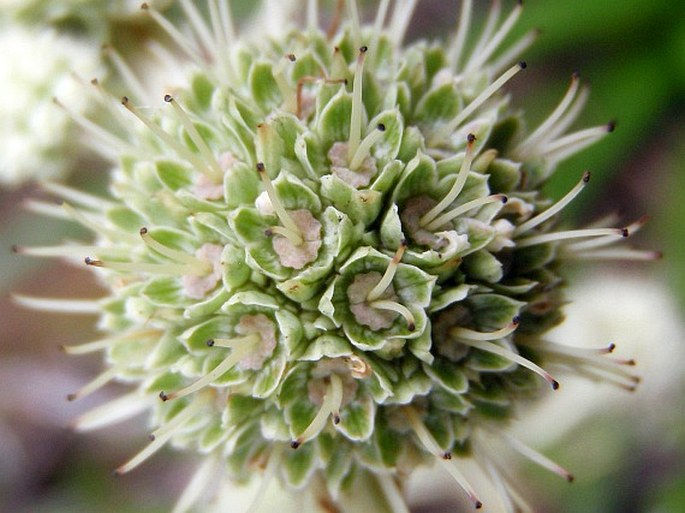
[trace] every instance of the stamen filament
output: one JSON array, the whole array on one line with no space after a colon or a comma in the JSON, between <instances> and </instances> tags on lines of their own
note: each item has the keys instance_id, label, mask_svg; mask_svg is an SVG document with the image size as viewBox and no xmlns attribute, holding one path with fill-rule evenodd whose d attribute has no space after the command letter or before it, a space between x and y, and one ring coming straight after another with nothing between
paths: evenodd
<instances>
[{"instance_id":1,"label":"stamen filament","mask_svg":"<svg viewBox=\"0 0 685 513\"><path fill-rule=\"evenodd\" d=\"M453 132L479 107L507 82L519 72L528 66L523 61L515 65L505 72L489 86L484 90L467 106L444 127L444 131L449 133Z\"/></svg>"},{"instance_id":2,"label":"stamen filament","mask_svg":"<svg viewBox=\"0 0 685 513\"><path fill-rule=\"evenodd\" d=\"M569 482L573 482L574 478L571 473L547 457L533 449L519 440L506 433L502 433L501 435L510 447L531 461L552 472L558 475Z\"/></svg>"},{"instance_id":3,"label":"stamen filament","mask_svg":"<svg viewBox=\"0 0 685 513\"><path fill-rule=\"evenodd\" d=\"M127 63L115 48L107 44L102 47L104 53L111 61L119 75L123 78L124 82L137 98L141 101L148 97L145 87L138 78L136 74Z\"/></svg>"},{"instance_id":4,"label":"stamen filament","mask_svg":"<svg viewBox=\"0 0 685 513\"><path fill-rule=\"evenodd\" d=\"M263 163L257 163L256 168L264 187L278 217L286 231L278 234L286 236L291 243L296 246L300 246L304 243L304 239L300 230L285 209L267 173Z\"/></svg>"},{"instance_id":5,"label":"stamen filament","mask_svg":"<svg viewBox=\"0 0 685 513\"><path fill-rule=\"evenodd\" d=\"M361 44L361 37L360 18L357 4L356 0L346 0L346 3L348 12L348 16L351 26L352 42L357 46Z\"/></svg>"},{"instance_id":6,"label":"stamen filament","mask_svg":"<svg viewBox=\"0 0 685 513\"><path fill-rule=\"evenodd\" d=\"M361 140L362 118L362 107L363 109L362 94L363 70L364 66L365 56L368 49L366 46L361 46L359 50L353 83L352 102L349 137L348 142L348 162L353 159Z\"/></svg>"},{"instance_id":7,"label":"stamen filament","mask_svg":"<svg viewBox=\"0 0 685 513\"><path fill-rule=\"evenodd\" d=\"M313 438L323 429L329 416L333 415L335 424L339 423L340 419L340 408L342 403L343 393L343 386L341 377L335 373L331 373L327 390L320 408L314 418L301 435L295 440L291 442L291 446L294 450L304 443Z\"/></svg>"},{"instance_id":8,"label":"stamen filament","mask_svg":"<svg viewBox=\"0 0 685 513\"><path fill-rule=\"evenodd\" d=\"M577 238L598 237L611 236L615 238L627 237L629 233L625 228L621 229L613 228L598 228L594 229L582 229L556 232L538 235L525 238L516 241L516 246L519 248L569 239Z\"/></svg>"},{"instance_id":9,"label":"stamen filament","mask_svg":"<svg viewBox=\"0 0 685 513\"><path fill-rule=\"evenodd\" d=\"M185 111L171 95L168 94L164 96L164 101L171 104L191 139L207 162L209 168L208 170L213 178L219 180L223 177L223 173L216 158L211 150L198 131L191 119Z\"/></svg>"},{"instance_id":10,"label":"stamen filament","mask_svg":"<svg viewBox=\"0 0 685 513\"><path fill-rule=\"evenodd\" d=\"M452 187L446 196L435 206L420 218L419 223L422 228L429 224L449 206L458 196L461 192L466 182L470 168L474 158L474 145L477 138L472 134L468 134L467 139L467 143L463 162Z\"/></svg>"},{"instance_id":11,"label":"stamen filament","mask_svg":"<svg viewBox=\"0 0 685 513\"><path fill-rule=\"evenodd\" d=\"M375 19L374 24L373 34L377 35L382 33L383 28L387 14L389 6L389 0L380 0L379 6L377 10Z\"/></svg>"},{"instance_id":12,"label":"stamen filament","mask_svg":"<svg viewBox=\"0 0 685 513\"><path fill-rule=\"evenodd\" d=\"M385 498L390 507L391 513L410 513L410 512L404 499L403 500L403 495L394 479L387 473L377 473L375 476L379 484Z\"/></svg>"},{"instance_id":13,"label":"stamen filament","mask_svg":"<svg viewBox=\"0 0 685 513\"><path fill-rule=\"evenodd\" d=\"M83 315L91 315L103 313L97 300L76 300L53 298L47 298L33 297L16 294L12 294L13 301L24 307L49 312Z\"/></svg>"},{"instance_id":14,"label":"stamen filament","mask_svg":"<svg viewBox=\"0 0 685 513\"><path fill-rule=\"evenodd\" d=\"M524 152L528 149L543 142L550 131L568 109L576 95L578 90L580 81L578 73L573 73L571 83L565 95L554 111L550 114L544 122L540 124L536 130L519 145L520 151Z\"/></svg>"},{"instance_id":15,"label":"stamen filament","mask_svg":"<svg viewBox=\"0 0 685 513\"><path fill-rule=\"evenodd\" d=\"M407 245L407 241L403 241L391 260L384 274L378 283L368 294L366 300L370 303L375 301L381 297L381 296L390 285L396 272L397 268L406 249Z\"/></svg>"},{"instance_id":16,"label":"stamen filament","mask_svg":"<svg viewBox=\"0 0 685 513\"><path fill-rule=\"evenodd\" d=\"M298 111L298 98L297 89L294 90L285 75L285 68L288 63L292 63L296 61L296 56L291 53L284 56L284 58L277 63L272 72L274 79L280 92L284 99L283 108L286 112L297 113Z\"/></svg>"},{"instance_id":17,"label":"stamen filament","mask_svg":"<svg viewBox=\"0 0 685 513\"><path fill-rule=\"evenodd\" d=\"M221 475L222 463L221 459L217 454L206 458L195 472L178 499L171 513L188 513L198 503L212 483L216 482L218 475Z\"/></svg>"},{"instance_id":18,"label":"stamen filament","mask_svg":"<svg viewBox=\"0 0 685 513\"><path fill-rule=\"evenodd\" d=\"M415 318L409 309L405 306L395 301L385 300L376 300L369 303L370 307L384 310L393 311L401 315L406 320L409 331L414 331L415 327Z\"/></svg>"},{"instance_id":19,"label":"stamen filament","mask_svg":"<svg viewBox=\"0 0 685 513\"><path fill-rule=\"evenodd\" d=\"M473 488L456 466L451 460L451 454L444 452L420 419L415 409L410 406L405 406L402 410L405 414L412 429L423 446L428 452L437 456L438 460L457 483L467 494L470 500L474 505L476 509L480 509L482 504Z\"/></svg>"},{"instance_id":20,"label":"stamen filament","mask_svg":"<svg viewBox=\"0 0 685 513\"><path fill-rule=\"evenodd\" d=\"M69 217L83 226L98 234L107 236L110 240L123 241L127 239L132 243L134 239L130 234L109 228L104 224L104 220L99 218L92 219L90 218L80 210L76 209L67 203L63 203L59 206Z\"/></svg>"},{"instance_id":21,"label":"stamen filament","mask_svg":"<svg viewBox=\"0 0 685 513\"><path fill-rule=\"evenodd\" d=\"M162 244L150 236L147 227L142 227L139 232L144 243L151 249L162 255L167 257L179 263L192 267L199 276L205 275L212 272L212 264L209 262L188 254L182 251L176 250Z\"/></svg>"},{"instance_id":22,"label":"stamen filament","mask_svg":"<svg viewBox=\"0 0 685 513\"><path fill-rule=\"evenodd\" d=\"M492 37L488 37L488 42L486 46L479 51L473 53L473 57L466 66L464 73L468 73L479 68L487 61L510 31L518 19L522 11L522 3L518 3L504 22Z\"/></svg>"},{"instance_id":23,"label":"stamen filament","mask_svg":"<svg viewBox=\"0 0 685 513\"><path fill-rule=\"evenodd\" d=\"M201 63L205 60L201 57L201 53L191 41L186 37L168 20L155 9L151 7L148 3L142 3L141 9L148 12L153 19L170 37L183 51L197 63Z\"/></svg>"},{"instance_id":24,"label":"stamen filament","mask_svg":"<svg viewBox=\"0 0 685 513\"><path fill-rule=\"evenodd\" d=\"M530 31L520 38L514 43L507 45L507 49L497 57L497 59L491 62L489 66L492 70L493 74L501 73L504 70L533 44L540 35L540 31L535 29Z\"/></svg>"},{"instance_id":25,"label":"stamen filament","mask_svg":"<svg viewBox=\"0 0 685 513\"><path fill-rule=\"evenodd\" d=\"M134 262L102 261L102 260L86 257L83 261L89 266L110 269L116 271L130 273L163 274L173 276L183 276L187 275L198 276L206 276L206 272L185 264L162 263Z\"/></svg>"},{"instance_id":26,"label":"stamen filament","mask_svg":"<svg viewBox=\"0 0 685 513\"><path fill-rule=\"evenodd\" d=\"M207 347L220 347L234 349L238 346L248 344L255 345L262 339L258 333L252 333L245 336L227 339L223 338L214 338L207 341Z\"/></svg>"},{"instance_id":27,"label":"stamen filament","mask_svg":"<svg viewBox=\"0 0 685 513\"><path fill-rule=\"evenodd\" d=\"M384 124L378 124L375 130L372 131L362 140L354 154L354 155L349 164L349 168L354 171L356 171L370 153L371 147L382 138L386 128Z\"/></svg>"},{"instance_id":28,"label":"stamen filament","mask_svg":"<svg viewBox=\"0 0 685 513\"><path fill-rule=\"evenodd\" d=\"M417 0L407 0L399 6L396 2L389 30L386 32L392 36L396 45L399 46L405 38L406 32L417 4Z\"/></svg>"},{"instance_id":29,"label":"stamen filament","mask_svg":"<svg viewBox=\"0 0 685 513\"><path fill-rule=\"evenodd\" d=\"M115 366L109 368L98 376L75 392L67 395L67 398L70 402L88 396L101 388L111 381L121 370Z\"/></svg>"},{"instance_id":30,"label":"stamen filament","mask_svg":"<svg viewBox=\"0 0 685 513\"><path fill-rule=\"evenodd\" d=\"M604 125L583 129L542 145L538 149L540 154L556 160L560 160L568 155L573 154L594 143L606 135L614 130L614 123L609 123Z\"/></svg>"},{"instance_id":31,"label":"stamen filament","mask_svg":"<svg viewBox=\"0 0 685 513\"><path fill-rule=\"evenodd\" d=\"M477 349L495 354L520 365L536 373L549 383L553 390L557 390L560 384L546 371L529 360L525 359L520 355L489 341L473 339L460 336L453 329L449 332L456 337L463 344ZM463 328L457 328L458 331Z\"/></svg>"},{"instance_id":32,"label":"stamen filament","mask_svg":"<svg viewBox=\"0 0 685 513\"><path fill-rule=\"evenodd\" d=\"M126 463L115 470L116 475L122 475L132 470L142 463L164 446L180 427L192 418L204 404L204 401L193 401L190 405L167 422L164 426L165 430L158 432L158 436L152 436L151 442L142 450Z\"/></svg>"},{"instance_id":33,"label":"stamen filament","mask_svg":"<svg viewBox=\"0 0 685 513\"><path fill-rule=\"evenodd\" d=\"M565 249L573 251L577 251L600 248L611 244L616 241L615 237L611 236L607 237L602 237L591 240L576 243L568 245ZM648 216L644 216L630 224L625 228L631 236L632 235L640 230L648 221ZM614 219L610 219L607 221L615 221Z\"/></svg>"},{"instance_id":34,"label":"stamen filament","mask_svg":"<svg viewBox=\"0 0 685 513\"><path fill-rule=\"evenodd\" d=\"M123 256L129 254L124 248L105 248L101 246L94 246L63 245L59 246L36 246L32 247L20 246L14 246L13 251L18 254L27 256L40 257L72 257L81 259L82 253L95 253L106 250L107 254L112 254L112 250L115 249Z\"/></svg>"},{"instance_id":35,"label":"stamen filament","mask_svg":"<svg viewBox=\"0 0 685 513\"><path fill-rule=\"evenodd\" d=\"M433 231L448 223L457 217L469 211L491 203L499 202L505 204L508 200L507 196L500 194L495 194L490 196L474 199L441 215L429 223L424 227L426 230Z\"/></svg>"},{"instance_id":36,"label":"stamen filament","mask_svg":"<svg viewBox=\"0 0 685 513\"><path fill-rule=\"evenodd\" d=\"M90 431L113 425L117 423L133 417L149 408L150 404L150 400L140 396L140 392L136 390L130 393L96 407L78 416L71 424L72 428L81 432Z\"/></svg>"},{"instance_id":37,"label":"stamen filament","mask_svg":"<svg viewBox=\"0 0 685 513\"><path fill-rule=\"evenodd\" d=\"M313 32L317 32L319 25L318 0L308 0L307 5L307 27L308 31Z\"/></svg>"},{"instance_id":38,"label":"stamen filament","mask_svg":"<svg viewBox=\"0 0 685 513\"><path fill-rule=\"evenodd\" d=\"M121 101L122 105L144 124L159 138L172 149L181 157L189 162L199 171L203 173L206 172L208 166L194 153L185 146L179 143L179 142L150 119L143 115L138 109L134 107L125 95Z\"/></svg>"},{"instance_id":39,"label":"stamen filament","mask_svg":"<svg viewBox=\"0 0 685 513\"><path fill-rule=\"evenodd\" d=\"M116 204L102 197L79 191L68 186L51 182L44 182L39 185L46 191L64 200L82 207L98 210L105 208L114 207Z\"/></svg>"},{"instance_id":40,"label":"stamen filament","mask_svg":"<svg viewBox=\"0 0 685 513\"><path fill-rule=\"evenodd\" d=\"M520 323L520 319L516 316L508 325L498 330L490 332L480 332L459 326L455 326L450 329L449 332L452 336L459 338L460 340L481 341L497 340L509 335L515 331Z\"/></svg>"},{"instance_id":41,"label":"stamen filament","mask_svg":"<svg viewBox=\"0 0 685 513\"><path fill-rule=\"evenodd\" d=\"M212 33L200 14L194 3L189 0L181 0L181 6L196 35L200 38L202 44L208 51L213 51L216 56L217 50L216 40L211 37Z\"/></svg>"},{"instance_id":42,"label":"stamen filament","mask_svg":"<svg viewBox=\"0 0 685 513\"><path fill-rule=\"evenodd\" d=\"M90 342L77 345L64 345L60 348L66 353L72 355L79 355L86 354L108 348L118 343L138 339L143 339L161 335L160 330L150 329L148 330L141 330L121 336L111 337L105 338Z\"/></svg>"},{"instance_id":43,"label":"stamen filament","mask_svg":"<svg viewBox=\"0 0 685 513\"><path fill-rule=\"evenodd\" d=\"M201 378L193 383L179 390L170 393L160 392L159 396L164 401L180 398L191 394L207 386L233 368L237 363L255 350L256 342L251 342L231 347L231 353L211 371ZM261 336L257 341L261 340Z\"/></svg>"},{"instance_id":44,"label":"stamen filament","mask_svg":"<svg viewBox=\"0 0 685 513\"><path fill-rule=\"evenodd\" d=\"M596 250L581 252L571 252L566 255L561 253L558 258L563 259L586 260L614 260L637 261L654 261L662 258L662 253L658 251L638 250L630 248L617 248L615 249Z\"/></svg>"},{"instance_id":45,"label":"stamen filament","mask_svg":"<svg viewBox=\"0 0 685 513\"><path fill-rule=\"evenodd\" d=\"M459 22L455 38L450 48L449 56L449 60L452 70L456 73L459 69L459 63L461 59L465 41L469 30L473 4L473 0L462 0L461 13L460 11Z\"/></svg>"},{"instance_id":46,"label":"stamen filament","mask_svg":"<svg viewBox=\"0 0 685 513\"><path fill-rule=\"evenodd\" d=\"M266 497L266 491L276 475L279 468L282 462L282 455L284 447L281 443L273 446L270 456L269 454L267 465L261 478L259 487L254 496L254 498L245 513L256 513Z\"/></svg>"},{"instance_id":47,"label":"stamen filament","mask_svg":"<svg viewBox=\"0 0 685 513\"><path fill-rule=\"evenodd\" d=\"M534 228L552 217L568 205L584 188L590 180L591 174L586 171L577 185L555 204L536 216L528 220L514 229L513 236L516 237Z\"/></svg>"}]
</instances>

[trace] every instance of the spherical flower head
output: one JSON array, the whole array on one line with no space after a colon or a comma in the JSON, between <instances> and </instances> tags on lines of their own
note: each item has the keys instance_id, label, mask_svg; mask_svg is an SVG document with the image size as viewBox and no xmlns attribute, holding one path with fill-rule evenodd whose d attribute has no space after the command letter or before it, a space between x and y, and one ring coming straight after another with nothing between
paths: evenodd
<instances>
[{"instance_id":1,"label":"spherical flower head","mask_svg":"<svg viewBox=\"0 0 685 513\"><path fill-rule=\"evenodd\" d=\"M207 454L209 459L178 504L183 512L202 494L208 467L241 483L262 474L264 488L274 479L281 488L315 493L319 504L345 504L345 509L361 511L365 504L405 512L400 486L417 466L439 461L477 509L483 503L461 470L460 458L472 457L485 468L512 508L520 499L489 442L493 438L570 480L571 474L505 433L519 403L560 385L550 372L565 369L632 389L638 380L625 368L633 362L606 358L614 347L590 350L550 344L541 335L562 320L561 263L589 258L653 259L654 253L614 248L613 244L643 226L643 219L625 228L557 229L557 217L588 184L589 172L556 204L539 191L559 160L607 134L607 125L564 135L579 107L577 75L557 109L529 134L501 88L527 67L491 59L523 8L519 5L502 21L494 10L480 44L467 52L472 1L463 1L458 32L446 43L401 44L416 2L394 6L382 0L373 24L362 25L354 0L326 33L318 27L318 1L307 2L307 26L250 44L236 38L228 4L208 1L208 20L189 2L183 2L190 24L183 33L149 5L144 8L195 65L188 86L143 109L128 97L116 101L127 116L116 133L128 133L111 180L111 197L104 201L66 188L51 189L66 200L65 213L94 231L96 239L84 261L101 272L112 293L97 304L105 339L66 350L74 354L104 349L109 370L74 395L80 397L115 378L139 384L130 408L152 404L153 441L117 471L129 472L166 443ZM19 248L20 252L37 255L69 255L69 248ZM59 308L56 303L24 299L29 304ZM92 415L76 424L88 428Z\"/></svg>"},{"instance_id":2,"label":"spherical flower head","mask_svg":"<svg viewBox=\"0 0 685 513\"><path fill-rule=\"evenodd\" d=\"M0 35L0 50L4 56L0 69L0 79L4 85L0 105L0 115L3 121L0 127L0 184L7 186L16 186L34 179L55 179L63 176L75 157L73 139L76 133L68 115L54 104L52 94L56 94L75 112L83 113L89 105L88 96L83 93L82 88L74 79L72 73L82 73L88 76L99 72L98 52L79 41L48 29L40 31L22 28L18 26L4 26Z\"/></svg>"}]
</instances>

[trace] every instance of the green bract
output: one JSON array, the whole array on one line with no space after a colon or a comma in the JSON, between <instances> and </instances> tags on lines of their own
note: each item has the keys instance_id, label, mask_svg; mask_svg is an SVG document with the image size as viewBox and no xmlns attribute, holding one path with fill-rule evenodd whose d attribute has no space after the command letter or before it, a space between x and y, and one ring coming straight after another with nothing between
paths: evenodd
<instances>
[{"instance_id":1,"label":"green bract","mask_svg":"<svg viewBox=\"0 0 685 513\"><path fill-rule=\"evenodd\" d=\"M593 378L600 376L632 388L636 380L602 352L552 345L540 335L561 321L560 263L579 258L648 257L653 254L607 247L641 226L558 231L556 216L586 185L589 175L555 205L538 190L557 161L604 136L611 125L563 134L576 115L578 80L575 76L560 106L530 134L500 88L526 66L523 62L507 68L491 57L522 9L519 4L502 24L493 14L486 36L464 53L472 1L464 0L459 33L447 44L400 44L414 3L399 4L388 18L389 2L381 2L375 25L360 25L355 1L347 1L350 17L328 35L317 28L316 1L309 2L308 26L250 44L233 38L228 5L209 0L209 22L187 1L192 36L169 33L196 64L188 86L146 110L125 96L122 102L129 120L114 132L129 134L111 179L111 198L102 200L55 185L49 189L66 200L66 214L95 232L95 247L76 249L109 285L112 294L98 303L104 340L67 350L76 354L103 349L110 368L96 384L119 378L138 385L138 395L151 406L155 441L118 471L129 471L165 442L215 456L228 476L243 482L262 469L292 489L318 490L330 504L344 500L346 512L371 499L378 511L405 511L398 486L415 467L437 458L456 479L476 507L482 503L461 473L459 457L475 457L498 481L501 464L482 441L500 435L520 400L535 396L545 381L555 389L559 384L542 366L549 362ZM27 254L68 255L65 248L21 248ZM195 481L178 507L184 510L199 485ZM353 492L358 485L379 492L363 499Z\"/></svg>"}]
</instances>

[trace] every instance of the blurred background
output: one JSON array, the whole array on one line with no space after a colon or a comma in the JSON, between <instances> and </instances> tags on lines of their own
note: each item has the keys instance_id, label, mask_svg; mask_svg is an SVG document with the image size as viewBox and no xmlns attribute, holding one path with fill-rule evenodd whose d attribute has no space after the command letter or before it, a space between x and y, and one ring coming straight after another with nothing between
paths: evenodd
<instances>
[{"instance_id":1,"label":"blurred background","mask_svg":"<svg viewBox=\"0 0 685 513\"><path fill-rule=\"evenodd\" d=\"M527 0L512 40L532 29L539 30L537 42L522 55L529 67L511 83L510 90L532 128L547 115L562 97L574 70L591 86L591 96L577 127L617 121L617 129L600 143L564 162L548 185L550 195L561 197L587 168L594 174L591 184L563 214L568 223L582 224L615 212L627 223L649 213L650 223L630 241L633 246L664 251L664 260L650 263L570 266L568 320L549 337L567 344L602 346L615 341L620 356L636 358L643 385L633 394L604 385L564 379L560 392L525 413L516 427L521 437L573 471L577 481L570 485L523 461L518 469L537 512L681 513L685 510L685 340L682 321L685 304L685 202L681 199L685 186L685 8L681 0ZM42 196L35 187L16 178L0 180L0 488L0 512L167 512L194 468L194 459L166 450L126 477L114 477L111 471L146 444L146 423L142 418L96 433L74 434L68 426L80 413L123 392L115 384L79 402L68 402L65 397L98 374L99 356L66 356L59 347L95 339L94 318L37 312L18 308L10 298L10 292L47 297L97 298L102 291L89 273L76 266L12 255L12 245L48 245L86 235L72 224L49 220L24 209L25 200ZM21 8L16 0L0 0L0 40L22 26L36 34L61 33L98 53L101 42L135 50L154 30L125 0L95 2L101 9L69 11L65 5L89 1L29 1ZM79 144L74 133L57 157L43 147L26 152L46 151L56 168L50 172L85 190L101 191L105 189L107 164ZM419 0L409 39L448 33L456 26L459 0ZM431 475L430 494L423 493L420 480L410 488L414 513L453 511L460 492L436 493L456 486ZM0 94L1 150L9 156L19 146L8 135L24 129L8 119L20 96ZM11 55L4 50L0 73L18 91L27 91L8 67ZM257 3L237 0L232 3L241 20ZM46 83L36 94L51 104L52 88ZM490 1L476 0L476 12L482 17ZM19 173L5 157L0 173ZM43 54L26 63L33 70L41 68ZM107 73L96 64L84 73ZM514 2L502 2L507 14Z\"/></svg>"}]
</instances>

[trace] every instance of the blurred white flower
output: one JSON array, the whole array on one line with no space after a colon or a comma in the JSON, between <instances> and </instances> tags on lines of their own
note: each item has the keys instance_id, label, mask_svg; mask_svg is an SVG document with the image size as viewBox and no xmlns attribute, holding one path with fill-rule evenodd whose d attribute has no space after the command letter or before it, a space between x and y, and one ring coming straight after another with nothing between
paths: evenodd
<instances>
[{"instance_id":1,"label":"blurred white flower","mask_svg":"<svg viewBox=\"0 0 685 513\"><path fill-rule=\"evenodd\" d=\"M74 145L76 134L68 115L53 103L53 97L58 97L72 112L81 113L88 108L88 95L83 95L83 87L72 77L72 72L84 77L91 77L97 73L99 50L80 41L60 35L50 30L37 31L6 25L0 34L0 81L3 85L3 91L0 97L0 185L15 186L32 179L53 179L63 175L77 152L78 145Z\"/></svg>"},{"instance_id":2,"label":"blurred white flower","mask_svg":"<svg viewBox=\"0 0 685 513\"><path fill-rule=\"evenodd\" d=\"M518 428L523 439L534 424L536 441L540 445L548 445L559 441L581 423L600 412L605 416L630 408L633 429L644 434L669 415L669 407L678 413L683 384L682 362L685 358L685 347L682 336L685 325L677 307L677 302L666 286L652 279L608 273L589 276L568 291L572 303L565 308L567 321L549 333L548 338L562 344L589 347L600 347L616 343L615 355L619 358L630 358L636 361L635 373L642 379L635 391L631 393L607 383L594 383L579 377L566 379L557 394L536 404L533 418L527 418ZM561 416L565 422L557 422Z\"/></svg>"}]
</instances>

